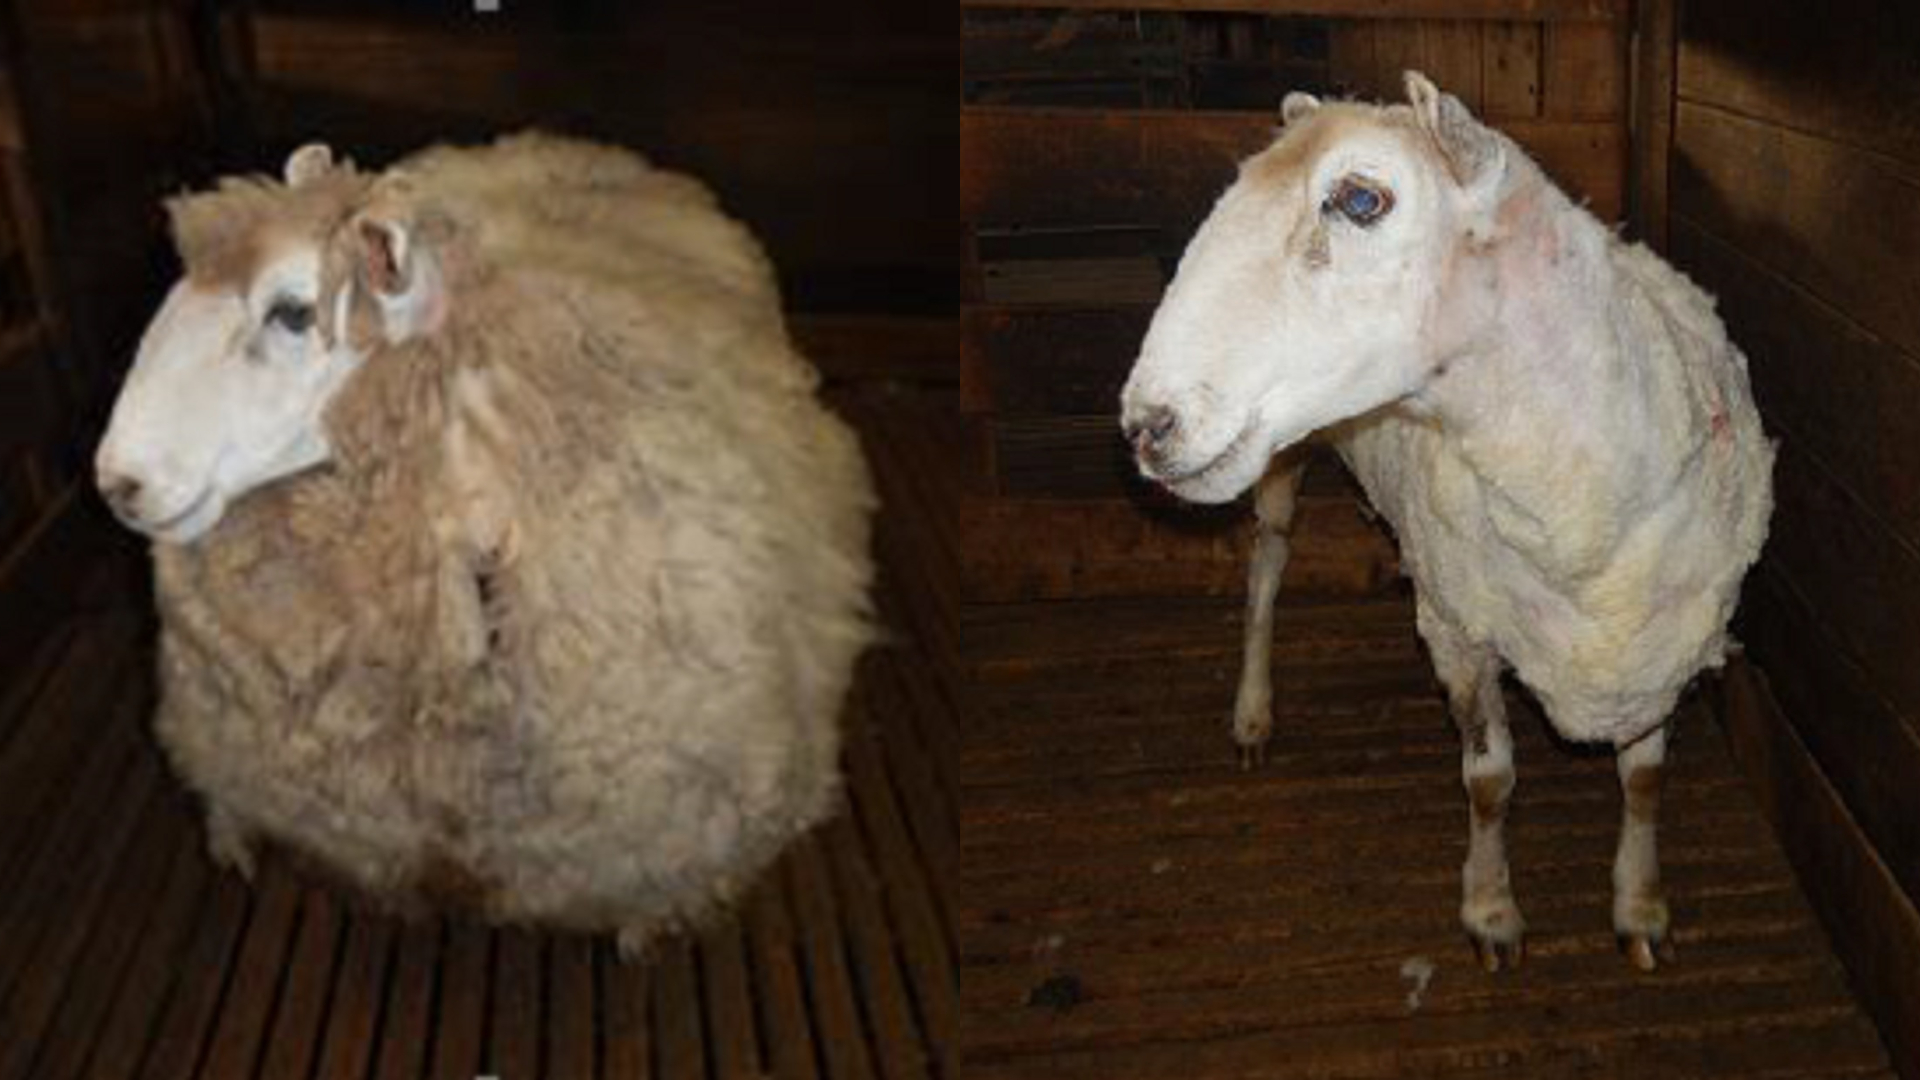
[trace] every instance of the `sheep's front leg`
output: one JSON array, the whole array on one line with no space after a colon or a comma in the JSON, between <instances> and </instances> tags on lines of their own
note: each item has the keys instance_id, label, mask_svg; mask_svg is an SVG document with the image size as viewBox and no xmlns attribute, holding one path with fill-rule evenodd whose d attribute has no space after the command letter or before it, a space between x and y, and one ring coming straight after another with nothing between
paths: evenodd
<instances>
[{"instance_id":1,"label":"sheep's front leg","mask_svg":"<svg viewBox=\"0 0 1920 1080\"><path fill-rule=\"evenodd\" d=\"M1670 914L1661 883L1656 846L1656 831L1667 739L1667 728L1663 725L1618 752L1617 767L1623 794L1623 817L1613 874L1614 895L1613 924L1624 952L1636 968L1653 972L1662 960L1671 963L1675 957L1669 933Z\"/></svg>"},{"instance_id":2,"label":"sheep's front leg","mask_svg":"<svg viewBox=\"0 0 1920 1080\"><path fill-rule=\"evenodd\" d=\"M1505 819L1515 780L1513 749L1500 684L1500 660L1490 649L1448 647L1429 635L1437 670L1448 691L1449 709L1462 735L1462 776L1470 804L1469 850L1463 869L1462 923L1488 973L1519 966L1524 954L1524 921L1512 895L1504 841Z\"/></svg>"},{"instance_id":3,"label":"sheep's front leg","mask_svg":"<svg viewBox=\"0 0 1920 1080\"><path fill-rule=\"evenodd\" d=\"M1297 491L1305 463L1298 451L1276 458L1257 487L1255 498L1256 524L1253 551L1249 569L1249 592L1241 676L1236 696L1232 730L1243 769L1262 763L1272 728L1271 662L1275 597L1290 554L1290 536L1295 512Z\"/></svg>"}]
</instances>

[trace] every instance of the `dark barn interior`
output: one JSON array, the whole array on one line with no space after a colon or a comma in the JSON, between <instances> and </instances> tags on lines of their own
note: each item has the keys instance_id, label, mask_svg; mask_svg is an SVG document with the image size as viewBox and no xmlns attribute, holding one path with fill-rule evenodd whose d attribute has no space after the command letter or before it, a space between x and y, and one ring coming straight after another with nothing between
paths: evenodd
<instances>
[{"instance_id":1,"label":"dark barn interior","mask_svg":"<svg viewBox=\"0 0 1920 1080\"><path fill-rule=\"evenodd\" d=\"M1913 252L1920 234L1920 14L1896 0L1050 0L621 3L617 0L0 0L0 1078L810 1078L1699 1077L1920 1077L1920 359ZM792 848L731 915L623 964L607 938L377 913L271 856L250 885L209 862L200 808L170 772L153 736L155 615L143 542L114 523L93 487L90 457L142 330L177 273L160 200L229 172L276 171L292 148L315 138L372 167L434 140L473 141L529 125L624 144L703 179L768 247L798 343L824 374L824 397L859 430L884 500L876 535L884 641L864 658L845 710L847 808ZM1277 729L1263 768L1243 772L1226 730L1240 657L1250 522L1246 505L1198 509L1140 482L1116 426L1116 395L1183 247L1242 157L1270 141L1287 90L1398 100L1406 68L1419 68L1525 147L1562 186L1715 294L1779 451L1772 532L1733 627L1745 650L1682 700L1660 842L1678 959L1644 974L1619 956L1606 916L1620 796L1612 758L1558 741L1525 691L1509 690L1520 767L1510 834L1515 888L1531 922L1525 964L1484 974L1455 918L1466 833L1458 747L1392 543L1330 451L1315 458L1302 491L1273 650Z\"/></svg>"},{"instance_id":2,"label":"dark barn interior","mask_svg":"<svg viewBox=\"0 0 1920 1080\"><path fill-rule=\"evenodd\" d=\"M953 591L927 535L954 511L922 477L953 412L952 29L939 9L853 0L824 5L557 3L106 2L0 4L0 169L4 169L0 330L0 1077L714 1077L908 1078L956 1075L957 1011L948 907L956 841L950 750L957 730L952 628L938 601ZM610 940L433 919L402 921L364 909L270 857L251 887L207 861L199 810L166 769L151 734L153 614L143 548L110 520L91 485L92 448L142 329L177 272L159 200L228 172L276 172L291 148L317 138L374 167L432 141L477 141L527 125L624 144L701 178L759 235L777 265L795 336L825 375L828 400L860 429L890 509L879 536L886 645L868 653L846 710L848 808L792 850L727 920L666 942L645 963L616 963Z\"/></svg>"},{"instance_id":3,"label":"dark barn interior","mask_svg":"<svg viewBox=\"0 0 1920 1080\"><path fill-rule=\"evenodd\" d=\"M964 482L964 630L979 716L961 751L962 863L957 907L967 1075L996 1077L1920 1076L1920 782L1914 497L1914 210L1920 29L1910 5L1666 0L1151 0L1136 4L965 0L963 28L961 400L972 450ZM1532 920L1527 961L1515 972L1483 975L1454 920L1467 820L1456 738L1418 637L1393 547L1330 452L1308 471L1281 592L1275 658L1275 732L1264 768L1240 772L1229 736L1251 520L1245 501L1217 511L1183 506L1138 480L1116 425L1116 397L1181 250L1242 157L1269 143L1288 89L1398 101L1403 69L1418 68L1519 142L1563 187L1715 292L1732 337L1746 351L1766 428L1781 441L1773 531L1734 628L1748 652L1685 699L1670 765L1663 844L1679 961L1645 976L1620 959L1605 918L1619 795L1612 760L1550 739L1536 705L1514 690L1518 776L1510 832L1515 890Z\"/></svg>"}]
</instances>

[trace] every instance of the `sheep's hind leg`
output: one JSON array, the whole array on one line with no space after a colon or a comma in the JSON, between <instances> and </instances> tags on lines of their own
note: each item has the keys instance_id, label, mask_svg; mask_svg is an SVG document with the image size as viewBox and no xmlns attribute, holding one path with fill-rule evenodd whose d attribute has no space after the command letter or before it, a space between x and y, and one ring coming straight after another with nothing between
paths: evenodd
<instances>
[{"instance_id":1,"label":"sheep's hind leg","mask_svg":"<svg viewBox=\"0 0 1920 1080\"><path fill-rule=\"evenodd\" d=\"M1663 726L1618 751L1617 768L1623 794L1623 818L1613 874L1613 924L1622 949L1632 964L1643 971L1654 971L1662 961L1672 963L1675 958L1670 935L1670 914L1661 883L1656 844L1656 831L1668 730Z\"/></svg>"},{"instance_id":2,"label":"sheep's hind leg","mask_svg":"<svg viewBox=\"0 0 1920 1080\"><path fill-rule=\"evenodd\" d=\"M1438 672L1448 691L1449 708L1462 736L1462 778L1469 797L1470 815L1469 851L1463 869L1461 920L1484 969L1491 973L1518 966L1524 955L1524 921L1512 894L1504 841L1505 818L1515 780L1513 750L1499 677L1501 668L1498 656L1489 649L1449 646L1447 640L1428 634Z\"/></svg>"},{"instance_id":3,"label":"sheep's hind leg","mask_svg":"<svg viewBox=\"0 0 1920 1080\"><path fill-rule=\"evenodd\" d=\"M1276 458L1257 487L1255 495L1256 528L1248 582L1248 604L1241 675L1236 697L1232 729L1243 769L1263 763L1272 728L1271 662L1275 597L1290 554L1290 535L1295 512L1297 491L1304 468L1304 456L1297 450Z\"/></svg>"}]
</instances>

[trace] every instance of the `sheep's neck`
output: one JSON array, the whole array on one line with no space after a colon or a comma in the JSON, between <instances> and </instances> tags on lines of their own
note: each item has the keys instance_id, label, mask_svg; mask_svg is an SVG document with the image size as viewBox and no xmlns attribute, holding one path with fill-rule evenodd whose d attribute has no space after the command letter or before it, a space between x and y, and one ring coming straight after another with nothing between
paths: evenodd
<instances>
[{"instance_id":1,"label":"sheep's neck","mask_svg":"<svg viewBox=\"0 0 1920 1080\"><path fill-rule=\"evenodd\" d=\"M1564 536L1561 519L1597 505L1621 505L1622 489L1632 483L1628 458L1609 445L1641 404L1632 398L1638 380L1620 377L1625 357L1614 326L1621 284L1608 255L1611 240L1597 221L1578 211L1542 180L1514 192L1501 212L1502 239L1466 254L1456 272L1461 292L1448 302L1459 320L1449 336L1461 343L1417 397L1490 492L1511 511L1538 522L1543 539Z\"/></svg>"}]
</instances>

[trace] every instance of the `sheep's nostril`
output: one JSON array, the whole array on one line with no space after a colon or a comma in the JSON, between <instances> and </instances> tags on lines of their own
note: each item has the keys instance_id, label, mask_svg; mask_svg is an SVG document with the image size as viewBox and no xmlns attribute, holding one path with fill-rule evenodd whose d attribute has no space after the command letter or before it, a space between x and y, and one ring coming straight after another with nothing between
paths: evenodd
<instances>
[{"instance_id":1,"label":"sheep's nostril","mask_svg":"<svg viewBox=\"0 0 1920 1080\"><path fill-rule=\"evenodd\" d=\"M1157 406L1147 410L1129 426L1126 433L1130 442L1138 453L1147 453L1157 448L1171 437L1178 428L1177 416L1171 409L1164 406Z\"/></svg>"},{"instance_id":2,"label":"sheep's nostril","mask_svg":"<svg viewBox=\"0 0 1920 1080\"><path fill-rule=\"evenodd\" d=\"M141 482L135 478L115 475L102 475L100 479L100 488L105 499L112 508L123 517L136 516L137 504L142 491Z\"/></svg>"}]
</instances>

